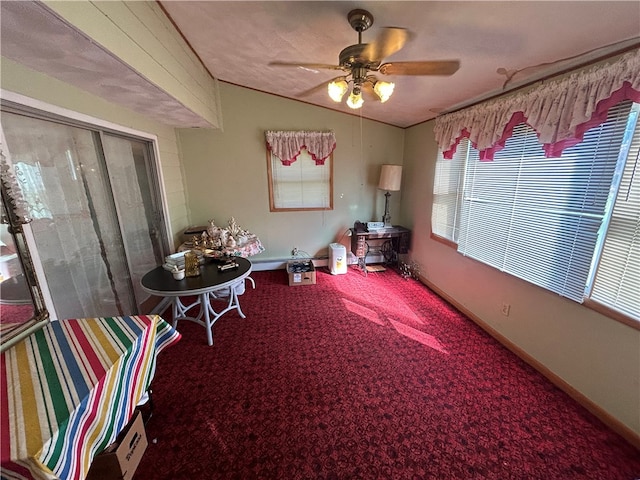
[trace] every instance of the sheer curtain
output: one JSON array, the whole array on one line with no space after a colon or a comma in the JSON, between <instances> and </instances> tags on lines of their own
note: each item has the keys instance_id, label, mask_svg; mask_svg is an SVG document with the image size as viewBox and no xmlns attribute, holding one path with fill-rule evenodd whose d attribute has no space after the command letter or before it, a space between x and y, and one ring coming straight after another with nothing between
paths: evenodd
<instances>
[{"instance_id":1,"label":"sheer curtain","mask_svg":"<svg viewBox=\"0 0 640 480\"><path fill-rule=\"evenodd\" d=\"M157 250L133 231L123 230L120 220L125 219L125 226L147 226L147 221L140 219L147 214L141 203L140 187L136 187L137 175L131 169L132 153L123 146L126 141L117 138L104 140L109 159L114 165L112 174L107 171L99 133L90 130L10 113L2 112L2 123L13 168L32 220L30 224L44 275L43 290L49 293L55 309L51 314L52 318L71 318L130 314L138 312L135 292L136 278L157 264L143 255L146 251L151 258L156 258ZM143 269L132 274L127 259L128 248L136 268Z\"/></svg>"},{"instance_id":2,"label":"sheer curtain","mask_svg":"<svg viewBox=\"0 0 640 480\"><path fill-rule=\"evenodd\" d=\"M144 274L162 262L163 255L161 250L159 226L154 222L152 195L147 170L147 151L145 142L104 134L103 145L115 205L119 219L134 292L139 303L149 295L141 289L140 281Z\"/></svg>"}]
</instances>

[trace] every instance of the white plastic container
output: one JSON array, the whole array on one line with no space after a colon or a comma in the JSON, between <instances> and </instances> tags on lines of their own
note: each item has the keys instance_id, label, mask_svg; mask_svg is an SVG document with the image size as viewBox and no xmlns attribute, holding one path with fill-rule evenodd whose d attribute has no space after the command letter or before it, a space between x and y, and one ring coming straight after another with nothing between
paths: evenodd
<instances>
[{"instance_id":1,"label":"white plastic container","mask_svg":"<svg viewBox=\"0 0 640 480\"><path fill-rule=\"evenodd\" d=\"M330 273L334 275L347 273L347 256L346 247L339 243L331 243L329 246L329 265Z\"/></svg>"}]
</instances>

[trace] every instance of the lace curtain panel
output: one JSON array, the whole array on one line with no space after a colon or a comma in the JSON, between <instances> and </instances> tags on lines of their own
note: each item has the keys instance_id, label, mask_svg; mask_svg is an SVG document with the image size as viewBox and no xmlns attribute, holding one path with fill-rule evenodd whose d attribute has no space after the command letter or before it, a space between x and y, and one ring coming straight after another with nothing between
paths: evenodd
<instances>
[{"instance_id":1,"label":"lace curtain panel","mask_svg":"<svg viewBox=\"0 0 640 480\"><path fill-rule=\"evenodd\" d=\"M51 298L50 313L52 318L78 318L128 315L137 312L138 299L142 302L147 296L140 287L140 278L163 258L159 246L160 231L153 222L157 215L153 209L145 159L145 141L103 133L101 149L95 133L91 130L7 112L2 113L3 169L10 168L15 172L15 181L12 186L12 193L19 192L26 204L33 239L32 252L37 252L38 269L42 272L38 279L45 294Z\"/></svg>"},{"instance_id":2,"label":"lace curtain panel","mask_svg":"<svg viewBox=\"0 0 640 480\"><path fill-rule=\"evenodd\" d=\"M13 203L10 205L6 205L6 209L12 209L17 220L21 223L28 223L31 219L27 205L16 180L16 173L6 143L4 132L0 125L0 180L3 183L5 190L10 197Z\"/></svg>"},{"instance_id":3,"label":"lace curtain panel","mask_svg":"<svg viewBox=\"0 0 640 480\"><path fill-rule=\"evenodd\" d=\"M323 165L325 161L331 154L336 146L335 136L334 132L292 131L266 131L266 136L267 149L280 159L283 165L290 165L295 162L302 149L305 148L317 165Z\"/></svg>"},{"instance_id":4,"label":"lace curtain panel","mask_svg":"<svg viewBox=\"0 0 640 480\"><path fill-rule=\"evenodd\" d=\"M514 127L523 122L531 126L538 134L547 157L560 156L564 149L581 142L585 131L605 121L610 108L623 100L640 101L640 50L635 50L612 62L584 71L576 72L558 81L546 83L528 92L488 102L438 117L434 129L436 140L447 159L451 159L460 141L466 136L480 153L480 160L492 160L495 153L500 150L511 135Z\"/></svg>"}]
</instances>

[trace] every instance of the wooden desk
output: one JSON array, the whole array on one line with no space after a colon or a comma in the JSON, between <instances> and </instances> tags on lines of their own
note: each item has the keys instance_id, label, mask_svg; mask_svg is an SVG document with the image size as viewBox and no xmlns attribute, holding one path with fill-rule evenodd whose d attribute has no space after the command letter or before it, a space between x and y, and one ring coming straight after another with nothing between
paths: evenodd
<instances>
[{"instance_id":1,"label":"wooden desk","mask_svg":"<svg viewBox=\"0 0 640 480\"><path fill-rule=\"evenodd\" d=\"M1 424L0 449L0 477L8 478L82 480L86 477L93 457L113 442L132 417L134 410L148 389L155 372L156 356L159 351L179 340L180 335L159 316L131 316L53 321L2 353L0 359L0 412Z\"/></svg>"},{"instance_id":2,"label":"wooden desk","mask_svg":"<svg viewBox=\"0 0 640 480\"><path fill-rule=\"evenodd\" d=\"M384 240L378 251L384 256L386 263L396 263L398 254L404 254L408 253L410 246L410 230L400 226L395 226L375 231L371 231L351 229L351 250L358 260L358 264L366 274L366 258L371 250L369 243L370 240Z\"/></svg>"},{"instance_id":3,"label":"wooden desk","mask_svg":"<svg viewBox=\"0 0 640 480\"><path fill-rule=\"evenodd\" d=\"M190 320L206 328L208 345L213 345L213 325L221 316L232 310L237 310L241 318L246 318L240 307L238 296L244 293L245 279L249 280L255 288L254 280L249 277L252 270L252 265L250 261L241 257L234 257L234 261L238 264L237 268L222 271L218 271L218 265L212 261L208 260L200 267L200 275L195 277L186 277L181 280L175 280L170 272L160 266L145 274L141 281L141 286L145 291L154 295L171 298L173 318L173 327L177 328L177 320ZM227 301L226 307L220 311L215 311L210 301L216 299ZM190 310L200 304L200 310L197 317L186 315ZM196 295L196 300L188 305L184 304L180 297L192 297Z\"/></svg>"}]
</instances>

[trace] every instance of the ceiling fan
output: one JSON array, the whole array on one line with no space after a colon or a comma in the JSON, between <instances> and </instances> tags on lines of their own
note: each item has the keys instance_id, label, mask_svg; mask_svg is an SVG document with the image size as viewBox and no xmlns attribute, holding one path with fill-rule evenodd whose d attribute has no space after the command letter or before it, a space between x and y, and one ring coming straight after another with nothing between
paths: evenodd
<instances>
[{"instance_id":1,"label":"ceiling fan","mask_svg":"<svg viewBox=\"0 0 640 480\"><path fill-rule=\"evenodd\" d=\"M393 92L395 85L391 82L381 81L371 72L376 72L383 75L451 75L459 69L460 64L459 60L425 61L407 61L382 63L383 59L402 49L410 35L406 29L395 27L385 27L378 37L371 43L362 43L362 33L372 26L374 18L367 10L355 9L348 13L347 18L350 25L358 34L358 43L347 47L340 52L338 65L292 62L269 62L270 66L291 66L310 69L320 69L341 70L347 73L298 94L298 96L306 96L326 87L329 95L335 102L340 102L352 83L352 89L346 103L351 108L357 109L363 105L362 92L366 92L383 103L389 99Z\"/></svg>"}]
</instances>

